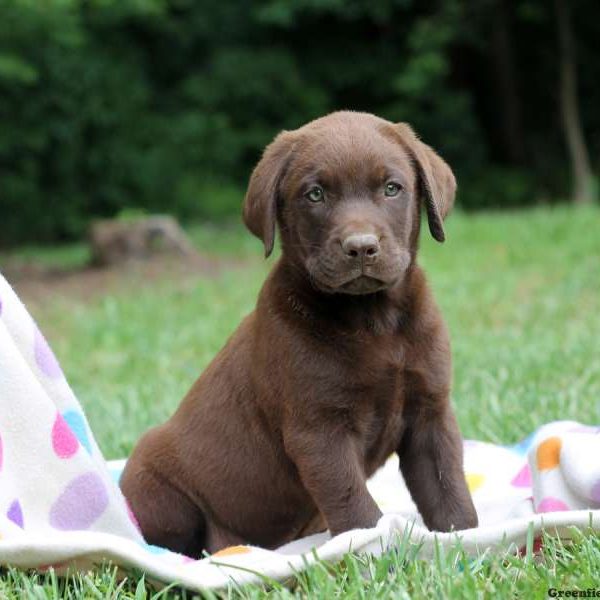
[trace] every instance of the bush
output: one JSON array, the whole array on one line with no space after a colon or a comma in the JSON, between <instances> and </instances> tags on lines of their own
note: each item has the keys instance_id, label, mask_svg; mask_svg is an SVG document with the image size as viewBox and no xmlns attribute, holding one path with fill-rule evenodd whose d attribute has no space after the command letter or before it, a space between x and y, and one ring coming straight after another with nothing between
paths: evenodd
<instances>
[{"instance_id":1,"label":"bush","mask_svg":"<svg viewBox=\"0 0 600 600\"><path fill-rule=\"evenodd\" d=\"M469 208L531 204L539 196L560 196L567 190L568 178L554 178L565 158L554 106L545 87L556 69L551 53L539 54L550 34L554 40L552 15L546 6L533 2L514 14L518 66L528 74L523 116L531 129L523 133L535 176L507 158L501 136L503 101L492 89L495 70L490 68L490 28L495 27L493 12L451 0L439 3L404 1L274 0L212 2L197 0L0 0L0 246L29 240L47 242L81 236L92 218L114 216L125 207L152 212L170 212L184 219L219 219L239 214L242 189L265 144L280 130L293 128L334 109L367 110L396 121L408 121L455 168L460 184L459 202ZM598 120L595 70L584 70L582 117L592 124ZM580 23L583 55L593 67L594 31ZM587 7L582 14L596 10L590 0L583 0Z\"/></svg>"},{"instance_id":2,"label":"bush","mask_svg":"<svg viewBox=\"0 0 600 600\"><path fill-rule=\"evenodd\" d=\"M521 170L495 166L490 166L478 174L466 175L459 183L457 198L458 203L467 210L486 208L513 208L533 204L547 198L538 197L536 183L531 173Z\"/></svg>"}]
</instances>

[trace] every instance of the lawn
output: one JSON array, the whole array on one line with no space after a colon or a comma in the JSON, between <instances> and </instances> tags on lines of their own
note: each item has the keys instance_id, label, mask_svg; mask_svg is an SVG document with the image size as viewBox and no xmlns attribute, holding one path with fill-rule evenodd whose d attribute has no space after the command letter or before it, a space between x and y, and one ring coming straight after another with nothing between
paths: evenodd
<instances>
[{"instance_id":1,"label":"lawn","mask_svg":"<svg viewBox=\"0 0 600 600\"><path fill-rule=\"evenodd\" d=\"M591 424L600 423L600 208L561 208L497 214L455 215L447 223L447 243L440 246L423 235L421 259L452 333L455 375L453 398L464 437L509 443L519 440L541 424L556 419L572 419ZM118 287L84 300L52 293L31 303L31 309L58 356L107 458L127 456L142 431L169 417L195 379L254 305L256 295L273 261L262 261L262 248L240 226L224 228L194 227L190 232L201 251L220 258L226 267L211 275L167 276L149 281L133 276L124 277ZM541 559L486 555L468 562L458 549L427 563L401 551L376 559L349 556L340 566L317 565L287 587L250 587L229 592L234 596L370 597L519 597L546 598L548 588L581 589L600 586L600 538L595 537L565 548L549 539ZM25 593L41 598L80 593L90 597L109 597L117 593L142 599L157 592L132 573L121 586L108 565L96 573L65 580L10 571L0 579L0 596L20 597ZM78 246L52 251L24 249L21 255L50 264L74 265L85 259L85 250ZM163 594L169 598L185 594L172 589Z\"/></svg>"}]
</instances>

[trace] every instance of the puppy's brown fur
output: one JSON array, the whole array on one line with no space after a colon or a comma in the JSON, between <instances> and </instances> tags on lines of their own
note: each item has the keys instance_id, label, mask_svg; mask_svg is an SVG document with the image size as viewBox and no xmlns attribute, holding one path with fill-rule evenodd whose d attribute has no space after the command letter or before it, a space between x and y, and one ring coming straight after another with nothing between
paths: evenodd
<instances>
[{"instance_id":1,"label":"puppy's brown fur","mask_svg":"<svg viewBox=\"0 0 600 600\"><path fill-rule=\"evenodd\" d=\"M144 435L128 461L121 484L148 541L195 557L231 544L250 543L270 548L327 527L334 535L348 529L374 526L382 514L366 488L366 481L393 451L399 454L401 471L427 527L443 531L477 526L477 517L463 475L461 438L449 401L452 361L447 330L416 261L422 200L425 206L432 235L441 242L445 238L442 221L454 202L455 180L449 167L404 124L393 124L368 114L339 111L294 131L281 133L267 149L251 177L243 214L248 228L264 242L267 256L273 247L277 222L281 233L282 255L264 284L255 307L192 388L171 420Z\"/></svg>"}]
</instances>

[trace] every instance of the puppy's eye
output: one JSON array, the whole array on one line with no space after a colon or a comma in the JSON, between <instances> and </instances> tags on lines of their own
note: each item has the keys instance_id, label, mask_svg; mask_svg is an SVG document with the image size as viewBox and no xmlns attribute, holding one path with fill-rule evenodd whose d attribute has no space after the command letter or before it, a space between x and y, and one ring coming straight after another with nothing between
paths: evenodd
<instances>
[{"instance_id":1,"label":"puppy's eye","mask_svg":"<svg viewBox=\"0 0 600 600\"><path fill-rule=\"evenodd\" d=\"M309 190L306 194L307 199L311 202L316 203L323 201L324 197L324 189L319 186L315 186Z\"/></svg>"},{"instance_id":2,"label":"puppy's eye","mask_svg":"<svg viewBox=\"0 0 600 600\"><path fill-rule=\"evenodd\" d=\"M390 182L386 184L384 192L386 196L391 197L395 196L399 194L402 188L403 187L399 184L394 182Z\"/></svg>"}]
</instances>

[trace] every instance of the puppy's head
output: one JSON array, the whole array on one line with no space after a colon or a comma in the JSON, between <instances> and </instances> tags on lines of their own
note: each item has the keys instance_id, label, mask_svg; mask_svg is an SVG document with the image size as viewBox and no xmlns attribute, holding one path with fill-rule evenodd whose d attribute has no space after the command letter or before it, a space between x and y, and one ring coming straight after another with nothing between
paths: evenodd
<instances>
[{"instance_id":1,"label":"puppy's head","mask_svg":"<svg viewBox=\"0 0 600 600\"><path fill-rule=\"evenodd\" d=\"M414 259L419 231L421 202L425 206L431 233L436 240L444 242L443 220L454 202L456 183L451 169L431 148L420 141L408 125L391 123L366 113L338 112L314 121L297 130L279 134L267 148L251 177L245 200L243 214L246 225L264 244L267 257L273 249L276 223L279 223L285 257L304 269L317 289L332 293L368 294L390 287L401 278Z\"/></svg>"}]
</instances>

